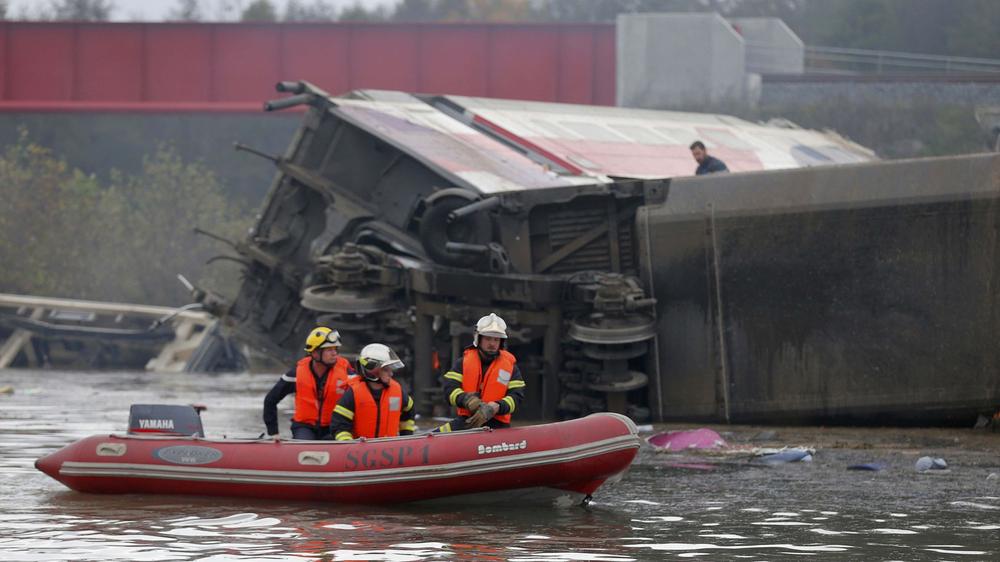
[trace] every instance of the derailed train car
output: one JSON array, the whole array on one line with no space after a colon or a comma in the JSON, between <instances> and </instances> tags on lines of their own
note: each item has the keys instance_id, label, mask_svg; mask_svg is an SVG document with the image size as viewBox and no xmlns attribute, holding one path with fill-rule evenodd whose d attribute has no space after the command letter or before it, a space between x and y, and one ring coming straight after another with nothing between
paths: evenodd
<instances>
[{"instance_id":1,"label":"derailed train car","mask_svg":"<svg viewBox=\"0 0 1000 562\"><path fill-rule=\"evenodd\" d=\"M520 360L530 391L523 418L572 417L608 408L639 420L830 421L871 415L911 421L969 416L1000 403L995 358L963 361L964 391L943 380L953 359L936 329L916 325L953 326L959 312L994 300L993 284L960 283L968 269L925 278L930 263L996 225L981 217L980 204L992 209L998 188L996 160L985 157L907 164L866 164L872 153L835 135L787 127L758 125L721 116L364 91L334 98L306 83L281 83L292 96L268 104L269 110L305 105L303 122L284 157L273 157L278 172L250 237L236 245L245 272L233 301L204 298L229 333L264 356L289 362L298 352L303 336L317 321L340 329L349 352L372 340L388 343L404 356L421 412L443 405L437 376L471 342L471 327L481 315L496 311L512 326L509 343ZM683 179L694 168L686 145L700 138L735 171L789 170ZM992 315L961 335L964 346L986 345L997 320ZM980 273L992 256L986 249L954 264ZM948 303L922 300L938 291L952 291ZM907 186L892 181L900 166L909 171ZM936 232L913 237L916 222ZM821 300L829 316L816 315ZM796 170L822 164L854 164Z\"/></svg>"}]
</instances>

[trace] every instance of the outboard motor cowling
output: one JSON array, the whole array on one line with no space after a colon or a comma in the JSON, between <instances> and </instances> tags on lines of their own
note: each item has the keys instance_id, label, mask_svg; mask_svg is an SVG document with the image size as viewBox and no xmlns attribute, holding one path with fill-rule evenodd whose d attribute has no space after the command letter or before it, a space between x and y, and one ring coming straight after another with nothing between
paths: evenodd
<instances>
[{"instance_id":1,"label":"outboard motor cowling","mask_svg":"<svg viewBox=\"0 0 1000 562\"><path fill-rule=\"evenodd\" d=\"M128 434L150 434L204 437L203 428L198 410L190 405L134 404L130 407Z\"/></svg>"}]
</instances>

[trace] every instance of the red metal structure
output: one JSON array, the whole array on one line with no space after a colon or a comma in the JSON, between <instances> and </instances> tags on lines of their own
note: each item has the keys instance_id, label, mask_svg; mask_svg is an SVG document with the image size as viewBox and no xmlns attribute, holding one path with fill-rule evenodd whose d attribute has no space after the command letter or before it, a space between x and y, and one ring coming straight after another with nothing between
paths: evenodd
<instances>
[{"instance_id":1,"label":"red metal structure","mask_svg":"<svg viewBox=\"0 0 1000 562\"><path fill-rule=\"evenodd\" d=\"M309 24L0 22L0 111L258 111L260 100L271 96L277 80L305 79L332 93L364 88L590 104L613 105L615 94L615 27L610 24L567 24L553 25L456 23L438 24L331 23Z\"/></svg>"}]
</instances>

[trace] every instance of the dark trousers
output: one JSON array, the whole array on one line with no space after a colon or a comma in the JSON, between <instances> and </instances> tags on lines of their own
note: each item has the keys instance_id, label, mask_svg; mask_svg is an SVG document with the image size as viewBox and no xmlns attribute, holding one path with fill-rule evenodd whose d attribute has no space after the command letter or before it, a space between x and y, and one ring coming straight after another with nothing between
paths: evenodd
<instances>
[{"instance_id":1,"label":"dark trousers","mask_svg":"<svg viewBox=\"0 0 1000 562\"><path fill-rule=\"evenodd\" d=\"M293 439L302 440L319 440L330 439L330 428L326 426L319 427L293 422L291 428Z\"/></svg>"}]
</instances>

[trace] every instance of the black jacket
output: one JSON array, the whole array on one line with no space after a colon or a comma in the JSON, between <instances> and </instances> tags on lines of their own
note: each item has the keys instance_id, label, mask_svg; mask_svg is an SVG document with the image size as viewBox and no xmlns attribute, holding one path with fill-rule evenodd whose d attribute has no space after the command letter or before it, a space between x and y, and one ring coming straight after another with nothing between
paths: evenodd
<instances>
[{"instance_id":1,"label":"black jacket","mask_svg":"<svg viewBox=\"0 0 1000 562\"><path fill-rule=\"evenodd\" d=\"M698 166L696 170L696 175L703 175L712 173L729 172L728 168L724 162L712 156L707 155Z\"/></svg>"}]
</instances>

